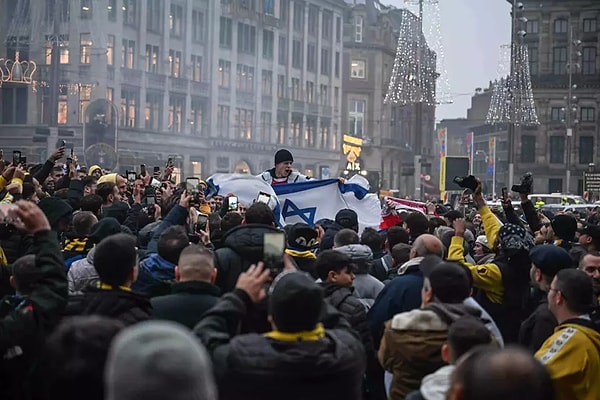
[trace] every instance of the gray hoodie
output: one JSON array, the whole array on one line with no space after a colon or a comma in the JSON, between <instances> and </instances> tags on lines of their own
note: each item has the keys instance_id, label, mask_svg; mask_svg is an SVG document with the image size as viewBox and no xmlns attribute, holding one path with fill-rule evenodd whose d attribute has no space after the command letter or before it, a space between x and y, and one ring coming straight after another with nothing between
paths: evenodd
<instances>
[{"instance_id":1,"label":"gray hoodie","mask_svg":"<svg viewBox=\"0 0 600 400\"><path fill-rule=\"evenodd\" d=\"M424 377L421 383L420 392L425 400L446 400L446 394L450 385L450 381L451 375L455 367L454 365L447 365L442 367L433 373Z\"/></svg>"},{"instance_id":2,"label":"gray hoodie","mask_svg":"<svg viewBox=\"0 0 600 400\"><path fill-rule=\"evenodd\" d=\"M70 296L74 295L81 294L83 289L89 285L99 281L99 277L93 264L94 253L96 249L94 246L88 253L86 257L73 263L67 274L68 282L68 290Z\"/></svg>"},{"instance_id":3,"label":"gray hoodie","mask_svg":"<svg viewBox=\"0 0 600 400\"><path fill-rule=\"evenodd\" d=\"M348 255L359 266L355 273L355 278L352 285L355 289L354 294L362 302L367 312L370 309L378 295L384 287L384 284L376 278L369 274L370 261L372 260L372 251L368 246L360 244L351 244L333 249ZM365 267L363 269L361 265Z\"/></svg>"}]
</instances>

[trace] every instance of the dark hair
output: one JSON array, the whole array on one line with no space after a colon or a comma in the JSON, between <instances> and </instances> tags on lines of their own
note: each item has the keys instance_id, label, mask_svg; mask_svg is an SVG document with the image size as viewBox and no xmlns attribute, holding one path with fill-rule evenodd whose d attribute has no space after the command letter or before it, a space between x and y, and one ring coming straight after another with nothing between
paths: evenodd
<instances>
[{"instance_id":1,"label":"dark hair","mask_svg":"<svg viewBox=\"0 0 600 400\"><path fill-rule=\"evenodd\" d=\"M464 214L457 210L451 210L444 214L444 218L445 218L452 223L454 221L457 219L462 218L464 218Z\"/></svg>"},{"instance_id":2,"label":"dark hair","mask_svg":"<svg viewBox=\"0 0 600 400\"><path fill-rule=\"evenodd\" d=\"M40 276L38 268L36 268L36 262L35 255L25 255L15 261L12 266L12 275L14 279L16 291L22 295L29 295L33 291Z\"/></svg>"},{"instance_id":3,"label":"dark hair","mask_svg":"<svg viewBox=\"0 0 600 400\"><path fill-rule=\"evenodd\" d=\"M338 251L334 250L325 250L319 253L315 265L315 269L319 278L323 281L325 281L330 271L338 273L344 269L349 267L352 262L351 258L347 255Z\"/></svg>"},{"instance_id":4,"label":"dark hair","mask_svg":"<svg viewBox=\"0 0 600 400\"><path fill-rule=\"evenodd\" d=\"M221 229L221 218L219 214L220 213L214 212L209 214L208 219L210 230L217 230Z\"/></svg>"},{"instance_id":5,"label":"dark hair","mask_svg":"<svg viewBox=\"0 0 600 400\"><path fill-rule=\"evenodd\" d=\"M161 234L157 244L159 256L173 264L177 264L182 250L189 245L189 239L185 228L179 225L168 227L162 234Z\"/></svg>"},{"instance_id":6,"label":"dark hair","mask_svg":"<svg viewBox=\"0 0 600 400\"><path fill-rule=\"evenodd\" d=\"M231 229L242 224L243 220L243 218L239 213L232 211L226 213L224 217L221 220L221 229L223 233L225 233Z\"/></svg>"},{"instance_id":7,"label":"dark hair","mask_svg":"<svg viewBox=\"0 0 600 400\"><path fill-rule=\"evenodd\" d=\"M103 375L108 352L113 338L125 327L122 323L116 320L96 315L65 318L47 339L42 365L44 379L46 383L45 388L49 394L49 398L68 400L81 399L82 387L86 390L86 399L93 400L104 400L104 384Z\"/></svg>"},{"instance_id":8,"label":"dark hair","mask_svg":"<svg viewBox=\"0 0 600 400\"><path fill-rule=\"evenodd\" d=\"M373 253L379 252L383 249L385 241L384 236L380 235L375 229L366 227L361 236L361 243L370 247Z\"/></svg>"},{"instance_id":9,"label":"dark hair","mask_svg":"<svg viewBox=\"0 0 600 400\"><path fill-rule=\"evenodd\" d=\"M82 211L73 216L73 226L74 232L79 238L85 237L89 235L93 227L98 221L96 217L92 212L88 211Z\"/></svg>"},{"instance_id":10,"label":"dark hair","mask_svg":"<svg viewBox=\"0 0 600 400\"><path fill-rule=\"evenodd\" d=\"M133 269L136 265L137 256L136 247L136 241L134 237L123 233L119 233L108 237L102 240L95 249L94 258L94 266L99 276L101 282L114 286L120 286L126 283Z\"/></svg>"},{"instance_id":11,"label":"dark hair","mask_svg":"<svg viewBox=\"0 0 600 400\"><path fill-rule=\"evenodd\" d=\"M249 207L248 207L245 213L245 219L246 223L251 224L262 224L271 226L275 224L275 221L273 212L268 205L262 202L256 202Z\"/></svg>"},{"instance_id":12,"label":"dark hair","mask_svg":"<svg viewBox=\"0 0 600 400\"><path fill-rule=\"evenodd\" d=\"M60 188L59 187L57 184L55 187L55 191L52 196L63 200L67 200L68 198L68 193L69 189L64 187Z\"/></svg>"},{"instance_id":13,"label":"dark hair","mask_svg":"<svg viewBox=\"0 0 600 400\"><path fill-rule=\"evenodd\" d=\"M334 246L337 247L345 246L351 244L359 244L360 239L357 233L353 230L348 228L344 228L337 232L334 237Z\"/></svg>"},{"instance_id":14,"label":"dark hair","mask_svg":"<svg viewBox=\"0 0 600 400\"><path fill-rule=\"evenodd\" d=\"M81 177L81 182L84 187L93 185L97 183L97 178L94 176L89 175L82 178Z\"/></svg>"},{"instance_id":15,"label":"dark hair","mask_svg":"<svg viewBox=\"0 0 600 400\"><path fill-rule=\"evenodd\" d=\"M591 312L593 303L594 295L592 278L586 273L577 269L562 269L556 275L556 285L555 289L561 292L566 301L569 311L579 314L585 314Z\"/></svg>"},{"instance_id":16,"label":"dark hair","mask_svg":"<svg viewBox=\"0 0 600 400\"><path fill-rule=\"evenodd\" d=\"M426 216L419 212L412 212L406 217L404 221L407 225L408 229L413 240L420 235L428 232L429 228L429 221Z\"/></svg>"},{"instance_id":17,"label":"dark hair","mask_svg":"<svg viewBox=\"0 0 600 400\"><path fill-rule=\"evenodd\" d=\"M442 218L438 217L434 217L429 219L429 232L430 234L434 234L436 228L440 226L447 226L446 221Z\"/></svg>"},{"instance_id":18,"label":"dark hair","mask_svg":"<svg viewBox=\"0 0 600 400\"><path fill-rule=\"evenodd\" d=\"M492 343L492 337L489 331L483 322L473 317L462 317L452 323L449 329L447 342L450 349L451 362L454 363L464 354L473 348L480 345L488 345Z\"/></svg>"},{"instance_id":19,"label":"dark hair","mask_svg":"<svg viewBox=\"0 0 600 400\"><path fill-rule=\"evenodd\" d=\"M402 265L403 263L407 262L410 258L411 246L405 243L398 243L391 248L391 254L396 266Z\"/></svg>"},{"instance_id":20,"label":"dark hair","mask_svg":"<svg viewBox=\"0 0 600 400\"><path fill-rule=\"evenodd\" d=\"M98 195L102 198L103 204L107 203L107 202L109 195L115 194L114 193L114 189L116 186L116 184L112 182L103 182L99 184L98 183L96 190L96 194Z\"/></svg>"},{"instance_id":21,"label":"dark hair","mask_svg":"<svg viewBox=\"0 0 600 400\"><path fill-rule=\"evenodd\" d=\"M400 243L404 243L408 244L410 240L409 234L403 227L399 226L393 226L388 229L387 234L387 240L389 249L393 248L396 244Z\"/></svg>"},{"instance_id":22,"label":"dark hair","mask_svg":"<svg viewBox=\"0 0 600 400\"><path fill-rule=\"evenodd\" d=\"M61 166L57 165L53 167L52 166L51 173L56 172L63 172L63 168Z\"/></svg>"},{"instance_id":23,"label":"dark hair","mask_svg":"<svg viewBox=\"0 0 600 400\"><path fill-rule=\"evenodd\" d=\"M80 207L82 211L91 211L94 215L99 216L103 201L102 197L96 194L91 194L83 197L80 202Z\"/></svg>"},{"instance_id":24,"label":"dark hair","mask_svg":"<svg viewBox=\"0 0 600 400\"><path fill-rule=\"evenodd\" d=\"M445 262L437 265L432 269L428 277L434 297L440 302L445 303L462 303L470 295L471 289L467 275L464 268L455 263L449 262Z\"/></svg>"}]
</instances>

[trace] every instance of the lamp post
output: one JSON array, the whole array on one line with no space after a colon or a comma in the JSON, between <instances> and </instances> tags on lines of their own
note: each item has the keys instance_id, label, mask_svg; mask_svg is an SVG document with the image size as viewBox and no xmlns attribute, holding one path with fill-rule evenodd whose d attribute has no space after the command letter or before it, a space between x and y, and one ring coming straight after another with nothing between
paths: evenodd
<instances>
[{"instance_id":1,"label":"lamp post","mask_svg":"<svg viewBox=\"0 0 600 400\"><path fill-rule=\"evenodd\" d=\"M565 184L566 186L565 193L570 193L571 169L571 152L573 132L574 127L579 121L577 118L577 97L573 95L573 90L577 89L577 85L573 84L573 74L579 70L581 65L578 60L581 55L580 49L582 42L574 39L574 28L571 24L569 32L568 59L566 67L568 75L568 93L566 99L566 109L563 108L564 117L563 121L566 127L566 171Z\"/></svg>"}]
</instances>

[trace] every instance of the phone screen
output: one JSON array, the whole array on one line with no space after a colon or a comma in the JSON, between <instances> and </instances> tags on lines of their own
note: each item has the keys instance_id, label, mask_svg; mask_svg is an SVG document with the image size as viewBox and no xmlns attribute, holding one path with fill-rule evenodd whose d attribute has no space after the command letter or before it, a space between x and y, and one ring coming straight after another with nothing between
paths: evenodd
<instances>
[{"instance_id":1,"label":"phone screen","mask_svg":"<svg viewBox=\"0 0 600 400\"><path fill-rule=\"evenodd\" d=\"M238 207L238 198L235 196L230 196L228 199L228 210L231 211L236 211Z\"/></svg>"},{"instance_id":2,"label":"phone screen","mask_svg":"<svg viewBox=\"0 0 600 400\"><path fill-rule=\"evenodd\" d=\"M129 182L134 182L136 180L137 176L135 172L128 171L127 174L127 178Z\"/></svg>"},{"instance_id":3,"label":"phone screen","mask_svg":"<svg viewBox=\"0 0 600 400\"><path fill-rule=\"evenodd\" d=\"M19 162L20 160L20 164L25 165L27 164L27 158L23 156L21 156Z\"/></svg>"},{"instance_id":4,"label":"phone screen","mask_svg":"<svg viewBox=\"0 0 600 400\"><path fill-rule=\"evenodd\" d=\"M153 168L154 175L155 174L160 173L160 167L156 166Z\"/></svg>"},{"instance_id":5,"label":"phone screen","mask_svg":"<svg viewBox=\"0 0 600 400\"><path fill-rule=\"evenodd\" d=\"M173 157L169 157L167 161L167 167L173 165Z\"/></svg>"},{"instance_id":6,"label":"phone screen","mask_svg":"<svg viewBox=\"0 0 600 400\"><path fill-rule=\"evenodd\" d=\"M16 165L20 163L21 161L21 152L19 151L13 151L13 165Z\"/></svg>"},{"instance_id":7,"label":"phone screen","mask_svg":"<svg viewBox=\"0 0 600 400\"><path fill-rule=\"evenodd\" d=\"M257 201L260 202L267 204L268 204L271 197L271 195L263 192L260 192L257 198Z\"/></svg>"},{"instance_id":8,"label":"phone screen","mask_svg":"<svg viewBox=\"0 0 600 400\"><path fill-rule=\"evenodd\" d=\"M156 203L155 196L146 196L146 201L147 205L155 205Z\"/></svg>"},{"instance_id":9,"label":"phone screen","mask_svg":"<svg viewBox=\"0 0 600 400\"><path fill-rule=\"evenodd\" d=\"M199 178L186 178L186 189L188 193L193 194L198 193L199 189Z\"/></svg>"},{"instance_id":10,"label":"phone screen","mask_svg":"<svg viewBox=\"0 0 600 400\"><path fill-rule=\"evenodd\" d=\"M196 231L202 230L203 232L206 228L207 223L208 219L208 216L203 214L199 214L198 217L196 227Z\"/></svg>"},{"instance_id":11,"label":"phone screen","mask_svg":"<svg viewBox=\"0 0 600 400\"><path fill-rule=\"evenodd\" d=\"M285 248L285 233L264 233L263 240L263 262L266 268L270 268L272 276L276 276L283 268L283 256Z\"/></svg>"},{"instance_id":12,"label":"phone screen","mask_svg":"<svg viewBox=\"0 0 600 400\"><path fill-rule=\"evenodd\" d=\"M146 166L145 164L141 164L140 167L140 174L141 176L145 176L146 174Z\"/></svg>"}]
</instances>

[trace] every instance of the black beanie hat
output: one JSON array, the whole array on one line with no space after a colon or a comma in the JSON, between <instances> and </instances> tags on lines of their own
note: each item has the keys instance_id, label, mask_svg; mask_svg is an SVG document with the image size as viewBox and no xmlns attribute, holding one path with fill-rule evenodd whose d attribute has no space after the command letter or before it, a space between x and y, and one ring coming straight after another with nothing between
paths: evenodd
<instances>
[{"instance_id":1,"label":"black beanie hat","mask_svg":"<svg viewBox=\"0 0 600 400\"><path fill-rule=\"evenodd\" d=\"M43 212L46 216L49 222L52 229L55 229L57 224L61 218L66 217L71 217L73 210L71 206L65 201L56 197L48 197L41 199L38 205Z\"/></svg>"},{"instance_id":2,"label":"black beanie hat","mask_svg":"<svg viewBox=\"0 0 600 400\"><path fill-rule=\"evenodd\" d=\"M318 246L318 232L307 224L303 223L297 223L293 225L286 225L286 228L289 227L286 231L287 236L288 248L290 249L302 251L311 250Z\"/></svg>"},{"instance_id":3,"label":"black beanie hat","mask_svg":"<svg viewBox=\"0 0 600 400\"><path fill-rule=\"evenodd\" d=\"M313 330L319 321L323 304L323 292L320 286L313 281L307 274L297 271L283 272L275 279L270 288L269 305L269 314L272 318L279 331L290 333Z\"/></svg>"},{"instance_id":4,"label":"black beanie hat","mask_svg":"<svg viewBox=\"0 0 600 400\"><path fill-rule=\"evenodd\" d=\"M570 242L574 240L577 229L577 221L574 217L567 215L556 215L551 222L552 228L556 236L562 239Z\"/></svg>"},{"instance_id":5,"label":"black beanie hat","mask_svg":"<svg viewBox=\"0 0 600 400\"><path fill-rule=\"evenodd\" d=\"M93 226L89 238L94 244L98 244L105 238L122 232L121 226L118 220L114 218L110 217L105 217Z\"/></svg>"},{"instance_id":6,"label":"black beanie hat","mask_svg":"<svg viewBox=\"0 0 600 400\"><path fill-rule=\"evenodd\" d=\"M275 154L274 160L274 164L276 165L283 162L289 161L293 162L294 160L292 155L288 150L284 149L279 149Z\"/></svg>"}]
</instances>

